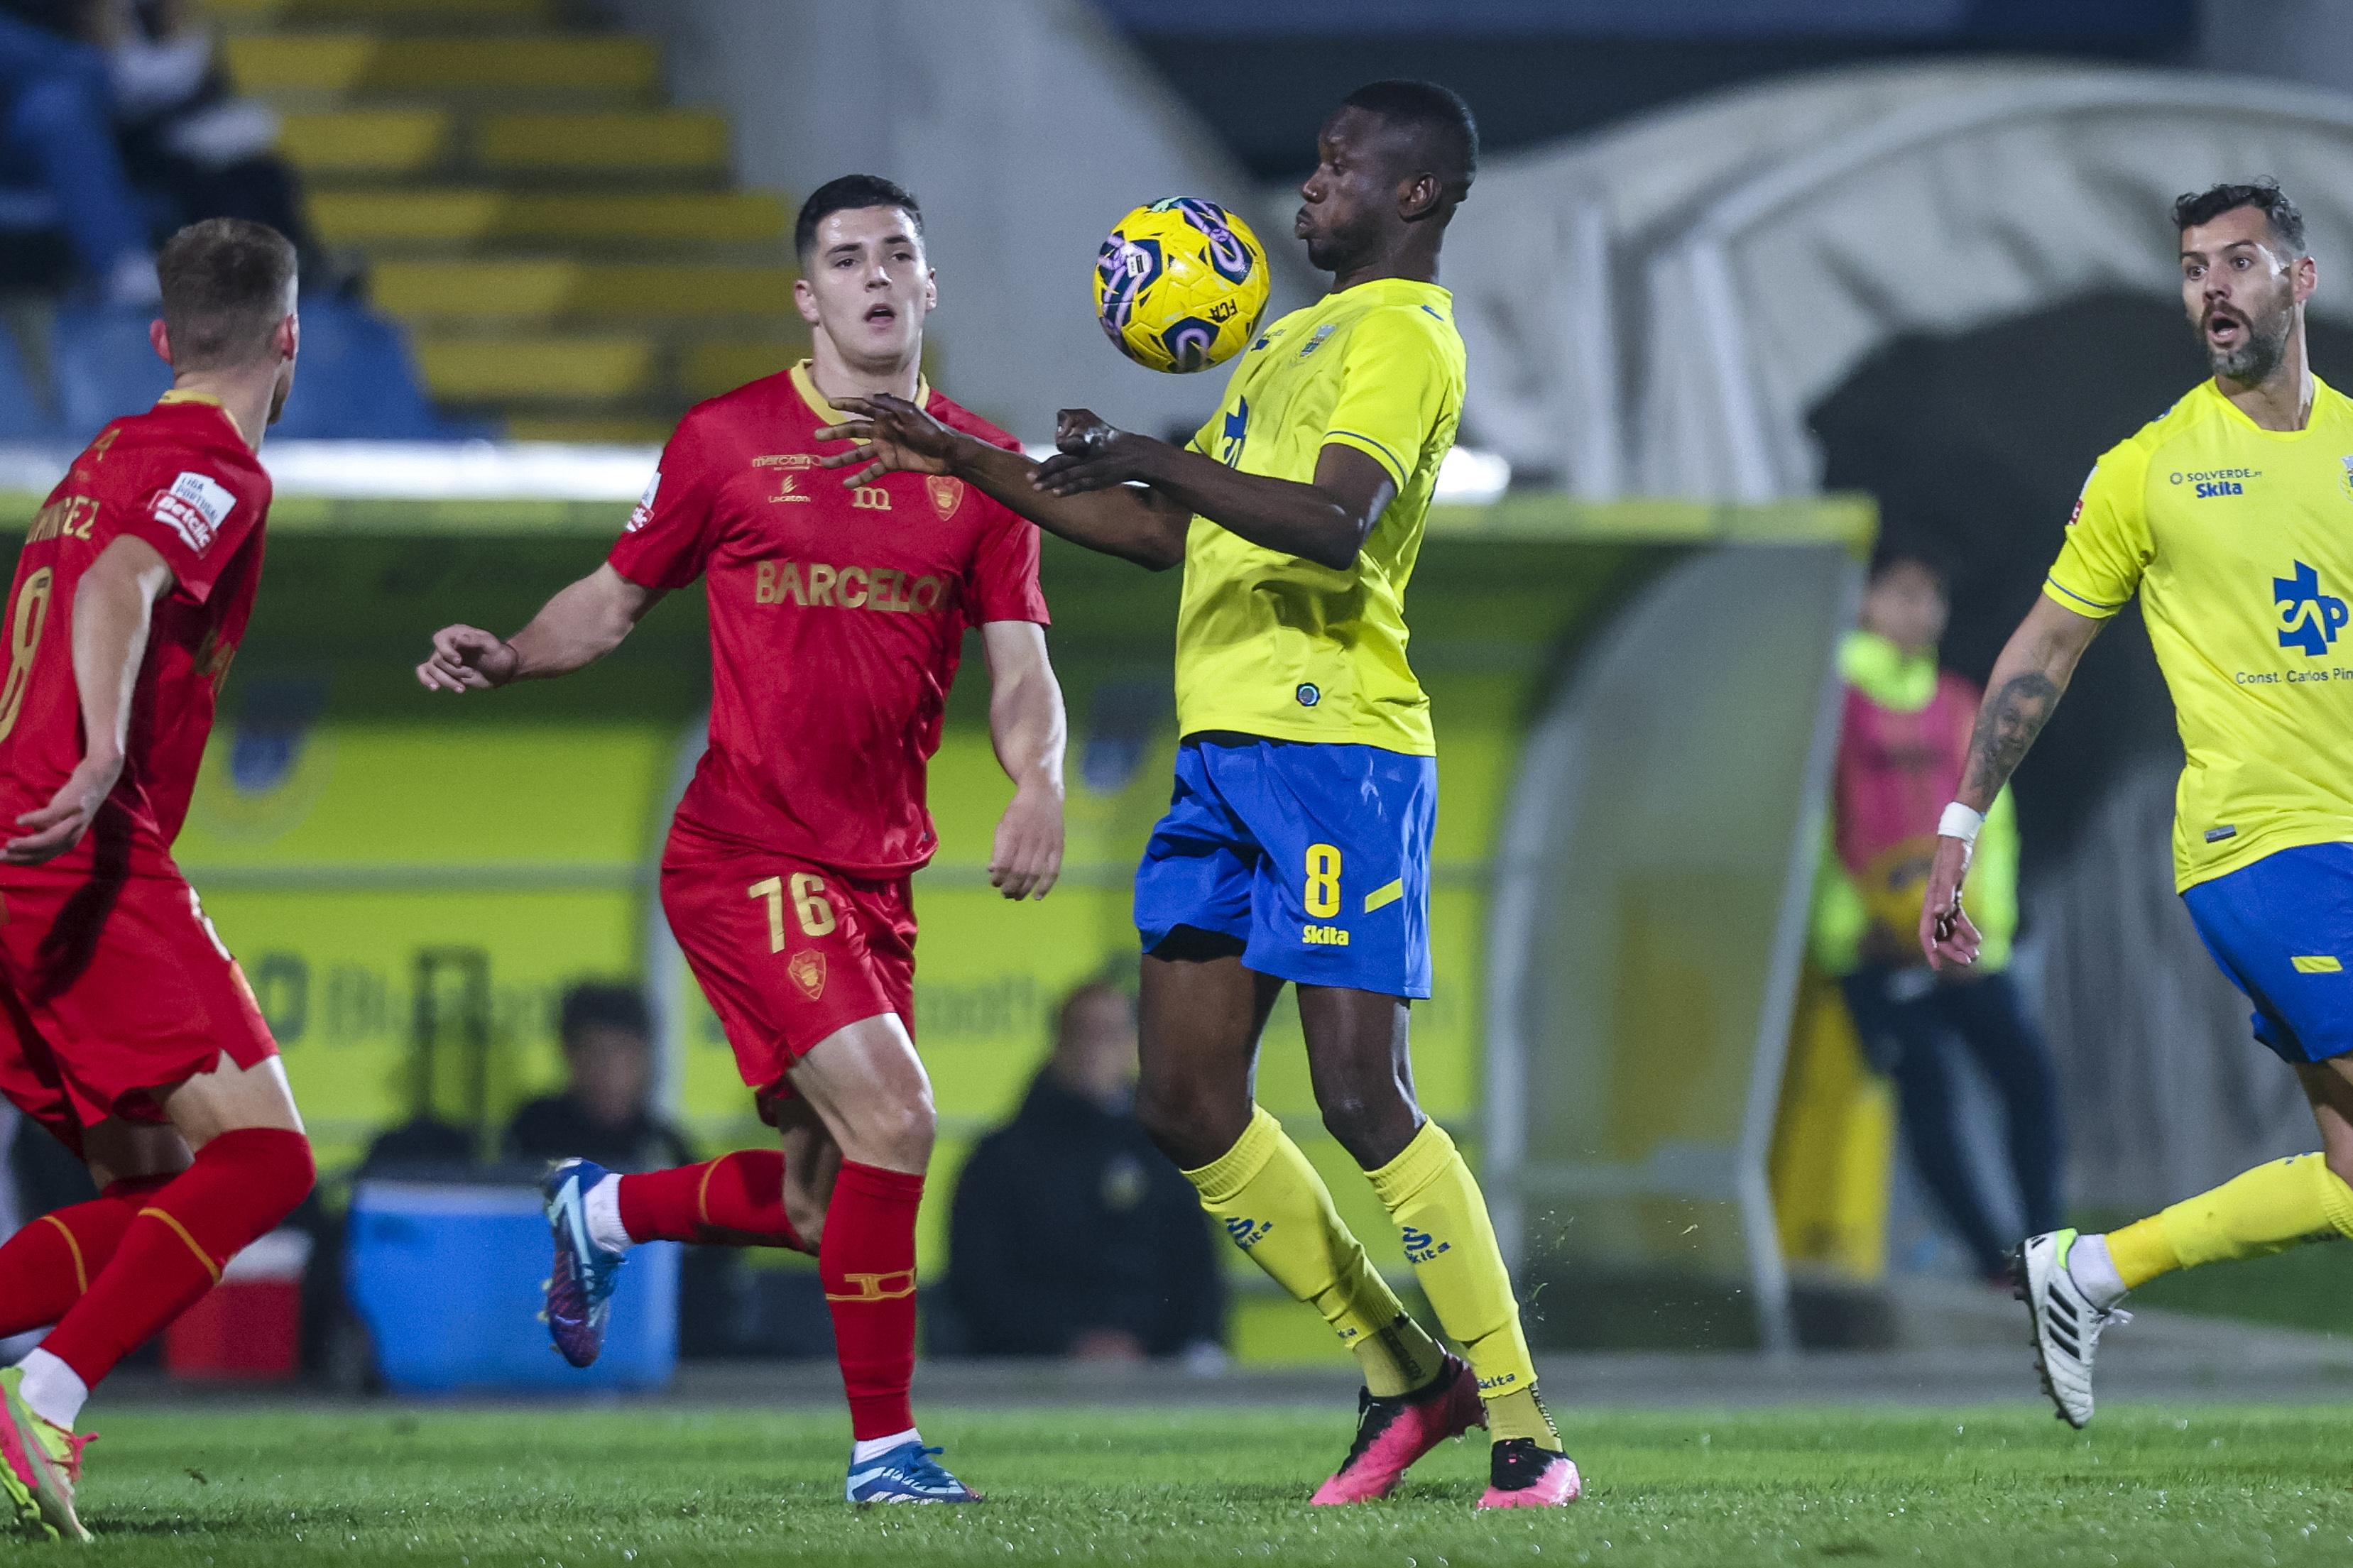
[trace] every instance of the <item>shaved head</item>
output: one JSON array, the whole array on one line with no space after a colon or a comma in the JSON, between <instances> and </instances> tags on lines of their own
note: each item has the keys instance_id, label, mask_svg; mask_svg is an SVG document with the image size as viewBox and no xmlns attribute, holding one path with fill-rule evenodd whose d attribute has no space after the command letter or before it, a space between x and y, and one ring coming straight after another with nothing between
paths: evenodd
<instances>
[{"instance_id":1,"label":"shaved head","mask_svg":"<svg viewBox=\"0 0 2353 1568\"><path fill-rule=\"evenodd\" d=\"M1398 79L1370 82L1348 95L1342 104L1377 117L1389 133L1382 139L1384 153L1398 162L1394 173L1402 179L1427 173L1438 180L1441 192L1436 214L1442 224L1468 194L1477 168L1478 137L1475 121L1468 104L1451 89L1435 82Z\"/></svg>"}]
</instances>

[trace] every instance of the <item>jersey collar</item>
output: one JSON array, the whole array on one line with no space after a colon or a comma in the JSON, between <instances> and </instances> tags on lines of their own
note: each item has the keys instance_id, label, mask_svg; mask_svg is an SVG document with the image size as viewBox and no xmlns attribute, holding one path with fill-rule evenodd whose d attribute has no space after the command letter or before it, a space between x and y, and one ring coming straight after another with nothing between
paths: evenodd
<instances>
[{"instance_id":1,"label":"jersey collar","mask_svg":"<svg viewBox=\"0 0 2353 1568\"><path fill-rule=\"evenodd\" d=\"M2289 431L2270 430L2258 425L2222 391L2212 376L2200 384L2200 388L2222 408L2226 418L2235 421L2242 430L2276 442L2295 442L2309 437L2322 423L2325 404L2337 395L2316 373L2313 377L2315 385L2313 403L2305 426L2299 429Z\"/></svg>"},{"instance_id":2,"label":"jersey collar","mask_svg":"<svg viewBox=\"0 0 2353 1568\"><path fill-rule=\"evenodd\" d=\"M795 389L821 421L828 426L840 424L847 416L831 406L814 384L812 373L813 360L804 359L791 367L789 374ZM914 402L919 408L927 408L931 392L926 379L919 375Z\"/></svg>"}]
</instances>

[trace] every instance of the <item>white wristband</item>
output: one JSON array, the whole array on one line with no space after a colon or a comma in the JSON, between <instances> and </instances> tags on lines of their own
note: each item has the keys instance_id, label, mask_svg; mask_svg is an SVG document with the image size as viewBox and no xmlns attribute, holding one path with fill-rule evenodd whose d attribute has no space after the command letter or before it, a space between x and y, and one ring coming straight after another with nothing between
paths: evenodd
<instances>
[{"instance_id":1,"label":"white wristband","mask_svg":"<svg viewBox=\"0 0 2353 1568\"><path fill-rule=\"evenodd\" d=\"M1972 847L1986 819L1983 815L1957 801L1947 804L1937 825L1937 836L1957 838Z\"/></svg>"}]
</instances>

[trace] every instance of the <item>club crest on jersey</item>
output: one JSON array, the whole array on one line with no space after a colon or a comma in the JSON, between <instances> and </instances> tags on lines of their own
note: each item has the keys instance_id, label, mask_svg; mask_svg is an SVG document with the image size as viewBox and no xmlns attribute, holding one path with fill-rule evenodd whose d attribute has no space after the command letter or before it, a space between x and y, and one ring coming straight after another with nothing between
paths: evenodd
<instances>
[{"instance_id":1,"label":"club crest on jersey","mask_svg":"<svg viewBox=\"0 0 2353 1568\"><path fill-rule=\"evenodd\" d=\"M963 482L952 477L941 475L932 475L925 478L926 492L935 511L943 521L951 518L962 503L965 489Z\"/></svg>"},{"instance_id":2,"label":"club crest on jersey","mask_svg":"<svg viewBox=\"0 0 2353 1568\"><path fill-rule=\"evenodd\" d=\"M2323 657L2348 621L2348 606L2343 598L2322 594L2316 568L2299 561L2291 578L2273 578L2274 603L2278 615L2278 645L2284 648L2299 648L2308 657Z\"/></svg>"},{"instance_id":3,"label":"club crest on jersey","mask_svg":"<svg viewBox=\"0 0 2353 1568\"><path fill-rule=\"evenodd\" d=\"M2353 499L2353 454L2344 455L2340 459L2344 471L2341 477L2341 486L2348 499Z\"/></svg>"},{"instance_id":4,"label":"club crest on jersey","mask_svg":"<svg viewBox=\"0 0 2353 1568\"><path fill-rule=\"evenodd\" d=\"M823 953L811 950L803 950L795 953L787 963L787 973L796 984L813 1001L821 999L827 981L827 963Z\"/></svg>"}]
</instances>

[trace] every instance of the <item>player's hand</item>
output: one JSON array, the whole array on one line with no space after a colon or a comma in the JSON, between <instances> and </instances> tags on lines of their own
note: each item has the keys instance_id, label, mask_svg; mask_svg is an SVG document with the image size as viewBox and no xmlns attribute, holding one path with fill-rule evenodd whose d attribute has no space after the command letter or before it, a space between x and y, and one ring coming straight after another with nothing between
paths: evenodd
<instances>
[{"instance_id":1,"label":"player's hand","mask_svg":"<svg viewBox=\"0 0 2353 1568\"><path fill-rule=\"evenodd\" d=\"M1066 497L1151 479L1155 457L1166 448L1164 443L1114 427L1088 409L1062 409L1058 414L1056 454L1040 465L1033 477L1033 485L1048 493Z\"/></svg>"},{"instance_id":2,"label":"player's hand","mask_svg":"<svg viewBox=\"0 0 2353 1568\"><path fill-rule=\"evenodd\" d=\"M415 668L417 679L427 689L457 692L498 688L514 679L522 659L511 644L492 634L470 626L457 625L442 628L433 636L433 655Z\"/></svg>"},{"instance_id":3,"label":"player's hand","mask_svg":"<svg viewBox=\"0 0 2353 1568\"><path fill-rule=\"evenodd\" d=\"M1970 847L1959 838L1939 836L1929 876L1919 931L1920 943L1932 969L1942 970L1948 965L1966 966L1975 963L1983 940L1962 906L1961 891L1970 858Z\"/></svg>"},{"instance_id":4,"label":"player's hand","mask_svg":"<svg viewBox=\"0 0 2353 1568\"><path fill-rule=\"evenodd\" d=\"M110 795L121 772L123 759L118 754L110 758L87 755L44 807L20 814L15 821L26 833L7 841L0 857L12 865L40 865L71 849L79 842Z\"/></svg>"},{"instance_id":5,"label":"player's hand","mask_svg":"<svg viewBox=\"0 0 2353 1568\"><path fill-rule=\"evenodd\" d=\"M893 471L948 475L959 434L912 403L889 394L835 399L835 406L860 417L817 431L818 440L850 440L859 444L849 450L820 458L825 468L857 468L841 481L847 488L868 484Z\"/></svg>"},{"instance_id":6,"label":"player's hand","mask_svg":"<svg viewBox=\"0 0 2353 1568\"><path fill-rule=\"evenodd\" d=\"M1045 897L1058 878L1064 849L1062 801L1059 792L1041 785L1019 786L996 830L988 869L990 881L1008 900Z\"/></svg>"}]
</instances>

